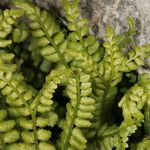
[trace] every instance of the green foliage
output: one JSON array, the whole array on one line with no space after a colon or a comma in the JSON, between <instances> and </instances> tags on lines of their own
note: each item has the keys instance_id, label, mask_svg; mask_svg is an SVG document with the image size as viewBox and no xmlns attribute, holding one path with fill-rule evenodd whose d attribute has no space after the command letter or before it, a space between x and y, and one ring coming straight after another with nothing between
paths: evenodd
<instances>
[{"instance_id":1,"label":"green foliage","mask_svg":"<svg viewBox=\"0 0 150 150\"><path fill-rule=\"evenodd\" d=\"M133 18L127 18L129 28L123 35L116 34L114 29L111 25L107 25L106 30L106 36L103 43L100 43L94 36L89 34L88 20L81 17L81 12L78 6L80 1L76 0L71 1L67 0L62 0L62 9L67 21L65 30L58 22L56 18L49 12L41 9L29 0L12 0L13 9L5 10L0 10L0 113L0 149L5 150L69 150L110 150L114 149L119 150L124 150L128 148L132 150L145 150L149 149L150 123L150 74L145 74L139 75L136 84L137 77L131 71L135 70L140 66L144 66L144 59L148 57L150 52L150 44L140 46L135 44L134 37L136 34L135 22ZM123 80L125 75L129 80L129 85ZM127 54L123 52L129 50ZM131 140L138 138L141 140ZM121 86L121 90L117 88Z\"/></svg>"},{"instance_id":2,"label":"green foliage","mask_svg":"<svg viewBox=\"0 0 150 150\"><path fill-rule=\"evenodd\" d=\"M27 38L28 34L27 29L27 25L23 22L17 25L19 26L15 29L14 28L12 35L13 33L13 41L15 42L19 42L17 43L22 42Z\"/></svg>"},{"instance_id":3,"label":"green foliage","mask_svg":"<svg viewBox=\"0 0 150 150\"><path fill-rule=\"evenodd\" d=\"M150 142L150 140L148 136L147 138L145 138L138 144L136 149L139 150L149 150L150 146L149 148Z\"/></svg>"},{"instance_id":4,"label":"green foliage","mask_svg":"<svg viewBox=\"0 0 150 150\"><path fill-rule=\"evenodd\" d=\"M16 23L18 18L24 14L25 13L21 10L14 10L16 9L9 10L7 9L3 11L1 9L0 12L0 26L1 24L0 29L0 46L1 48L9 46L12 42L12 38L11 40L8 36L12 31L12 26Z\"/></svg>"}]
</instances>

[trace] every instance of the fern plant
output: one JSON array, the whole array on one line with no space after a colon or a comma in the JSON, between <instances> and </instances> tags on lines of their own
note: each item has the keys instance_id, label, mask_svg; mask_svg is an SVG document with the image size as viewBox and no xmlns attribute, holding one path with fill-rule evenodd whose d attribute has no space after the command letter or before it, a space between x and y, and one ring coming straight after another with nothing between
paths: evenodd
<instances>
[{"instance_id":1,"label":"fern plant","mask_svg":"<svg viewBox=\"0 0 150 150\"><path fill-rule=\"evenodd\" d=\"M80 0L62 0L62 9L63 13L66 18L66 25L62 25L50 12L42 9L37 6L30 0L12 0L12 5L11 9L1 10L0 13L0 105L0 149L5 150L84 150L123 150L127 149L136 150L148 150L150 146L150 100L150 74L133 75L133 71L140 66L144 66L144 59L148 57L150 52L150 45L136 45L133 38L136 34L135 22L133 18L127 18L129 29L123 34L116 34L114 29L111 25L107 25L106 30L106 36L102 44L89 32L88 20L81 17L81 12L79 8ZM126 83L125 76L129 78L130 84ZM127 54L123 51L129 51Z\"/></svg>"}]
</instances>

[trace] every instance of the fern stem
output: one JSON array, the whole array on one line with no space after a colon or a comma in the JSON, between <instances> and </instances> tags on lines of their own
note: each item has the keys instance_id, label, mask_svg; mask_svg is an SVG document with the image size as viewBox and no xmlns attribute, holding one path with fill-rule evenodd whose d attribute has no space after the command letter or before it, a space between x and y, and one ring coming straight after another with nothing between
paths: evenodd
<instances>
[{"instance_id":1,"label":"fern stem","mask_svg":"<svg viewBox=\"0 0 150 150\"><path fill-rule=\"evenodd\" d=\"M1 150L5 150L5 144L3 140L1 135L2 133L0 131L0 148Z\"/></svg>"},{"instance_id":2,"label":"fern stem","mask_svg":"<svg viewBox=\"0 0 150 150\"><path fill-rule=\"evenodd\" d=\"M37 135L36 124L36 111L34 111L34 113L30 116L32 116L33 126L34 138L35 142L35 146L36 150L39 150L38 143Z\"/></svg>"},{"instance_id":3,"label":"fern stem","mask_svg":"<svg viewBox=\"0 0 150 150\"><path fill-rule=\"evenodd\" d=\"M115 69L113 55L111 50L110 49L110 53L111 65L111 73L109 81L109 85L110 84L113 78L115 73ZM110 43L112 43L111 40ZM112 49L112 44L111 47Z\"/></svg>"},{"instance_id":4,"label":"fern stem","mask_svg":"<svg viewBox=\"0 0 150 150\"><path fill-rule=\"evenodd\" d=\"M78 25L75 25L78 37L79 37L79 41L81 42L82 46L83 49L86 50L86 47L82 36L80 31L77 26Z\"/></svg>"},{"instance_id":5,"label":"fern stem","mask_svg":"<svg viewBox=\"0 0 150 150\"><path fill-rule=\"evenodd\" d=\"M100 102L99 103L99 119L102 119L100 120L99 121L99 126L103 123L103 119L101 118L102 116L102 111L103 107L102 109L103 106L105 108L104 104L106 100L106 96L108 91L107 89L108 89L107 87L105 91L104 92L104 93L102 97L102 101ZM103 117L104 117L104 116L103 115Z\"/></svg>"},{"instance_id":6,"label":"fern stem","mask_svg":"<svg viewBox=\"0 0 150 150\"><path fill-rule=\"evenodd\" d=\"M144 126L145 134L149 136L150 136L150 107L149 106L145 106L144 111L144 115L145 119L144 120Z\"/></svg>"},{"instance_id":7,"label":"fern stem","mask_svg":"<svg viewBox=\"0 0 150 150\"><path fill-rule=\"evenodd\" d=\"M33 101L35 100L36 101L35 104L34 110L32 115L33 125L34 136L35 142L36 150L39 150L38 143L37 135L36 122L36 115L38 107L40 102L40 98L38 97L41 97L41 93L43 92L40 91L38 96L35 97Z\"/></svg>"}]
</instances>

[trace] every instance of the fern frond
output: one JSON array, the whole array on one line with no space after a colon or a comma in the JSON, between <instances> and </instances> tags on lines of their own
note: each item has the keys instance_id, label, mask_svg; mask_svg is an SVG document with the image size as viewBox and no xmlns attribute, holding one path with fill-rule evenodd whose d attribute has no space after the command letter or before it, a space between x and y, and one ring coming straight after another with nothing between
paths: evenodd
<instances>
[{"instance_id":1,"label":"fern frond","mask_svg":"<svg viewBox=\"0 0 150 150\"><path fill-rule=\"evenodd\" d=\"M65 34L61 31L58 25L52 15L51 15L46 11L41 11L39 7L36 6L29 2L17 0L14 0L13 2L15 6L25 11L27 15L31 22L30 25L31 30L32 28L32 34L35 39L36 39L36 43L34 44L38 45L41 55L47 60L51 62L56 62L60 61L67 66L64 55L63 56L64 51L66 48L67 44L67 40L64 39Z\"/></svg>"},{"instance_id":2,"label":"fern frond","mask_svg":"<svg viewBox=\"0 0 150 150\"><path fill-rule=\"evenodd\" d=\"M130 59L131 58L127 59L127 58L122 51L120 45L121 40L122 42L122 37L119 35L115 35L115 33L112 27L110 26L107 27L106 36L106 42L104 43L105 51L105 55L104 59L100 62L99 67L98 69L100 74L99 78L95 79L94 83L95 87L93 91L94 96L96 96L95 99L96 99L97 107L95 114L98 117L96 118L101 118L101 119L93 120L93 126L95 126L98 130L98 126L106 119L102 119L104 117L108 118L112 115L108 115L107 110L111 111L114 101L113 101L115 96L117 92L111 92L114 94L112 94L109 92L107 91L116 91L115 89L116 87L115 86L122 80L122 76L123 72L127 71L128 72L132 70L136 70L139 65L143 65L144 61L145 60L140 58L143 57L147 57L149 52L149 46L147 45L142 46L140 49L144 49L144 51L140 51L141 54L136 56L139 57L141 61L139 62L136 61L139 61L140 60L136 60L134 56ZM134 69L130 63L130 69L128 66L130 61L133 61L131 60L135 61L138 63L134 66ZM105 96L109 93L110 93L110 101L107 101L107 97ZM93 131L89 134L92 134L88 137L93 137L93 135L96 136ZM98 108L105 108L103 109L107 111L103 111L106 113L101 113L104 112L100 110L103 110ZM135 51L131 51L130 53L129 51L129 55L134 52ZM127 69L125 70L124 68L128 68L128 71ZM106 108L105 106L106 103Z\"/></svg>"},{"instance_id":3,"label":"fern frond","mask_svg":"<svg viewBox=\"0 0 150 150\"><path fill-rule=\"evenodd\" d=\"M93 98L89 97L91 93L92 89L91 90L90 76L85 74L81 72L82 73L77 74L77 77L73 77L68 79L68 84L66 92L67 94L70 98L70 103L67 104L67 108L66 119L62 127L63 128L63 132L61 134L61 141L58 142L59 148L60 146L63 150L72 149L85 149L87 140L85 139L84 134L82 130L82 128L88 128L91 126L91 122L89 121L93 118L93 114L92 114L95 109L95 101Z\"/></svg>"},{"instance_id":4,"label":"fern frond","mask_svg":"<svg viewBox=\"0 0 150 150\"><path fill-rule=\"evenodd\" d=\"M75 68L75 69L79 68L83 70L85 73L89 74L93 77L95 77L98 73L97 68L98 70L98 68L97 64L96 64L91 56L89 56L87 52L83 51L79 53L80 52L76 51L76 49L70 49L66 50L67 55L71 55L69 56L73 58L76 59L72 61L71 64L71 68Z\"/></svg>"},{"instance_id":5,"label":"fern frond","mask_svg":"<svg viewBox=\"0 0 150 150\"><path fill-rule=\"evenodd\" d=\"M150 45L145 45L141 46L138 46L133 50L130 51L128 55L129 58L125 61L123 62L121 71L128 72L132 70L134 70L138 68L140 66L144 66L144 58L147 58L149 56L150 50Z\"/></svg>"},{"instance_id":6,"label":"fern frond","mask_svg":"<svg viewBox=\"0 0 150 150\"><path fill-rule=\"evenodd\" d=\"M141 142L137 144L136 150L149 150L150 146L150 141L149 137L145 137L147 138L144 138Z\"/></svg>"},{"instance_id":7,"label":"fern frond","mask_svg":"<svg viewBox=\"0 0 150 150\"><path fill-rule=\"evenodd\" d=\"M23 81L23 76L17 73L16 70L16 65L12 64L11 63L10 61L12 60L14 56L12 54L4 53L6 52L1 52L0 60L1 64L0 83L1 94L5 96L6 98L6 102L11 106L9 110L11 115L11 109L12 111L13 107L17 107L16 110L16 112L20 110L21 110L21 106L25 106L28 110L28 114L32 113L31 112L31 109L30 109L28 104L26 103L29 101L31 101L35 94ZM20 111L21 114L22 112L25 116L26 114L26 112ZM6 62L7 60L8 57L8 62ZM20 107L20 108L18 107L19 105ZM6 60L3 60L4 59ZM15 112L14 113L15 115ZM19 116L19 113L18 114Z\"/></svg>"},{"instance_id":8,"label":"fern frond","mask_svg":"<svg viewBox=\"0 0 150 150\"><path fill-rule=\"evenodd\" d=\"M31 108L33 108L37 107L37 111L43 113L41 112L50 111L51 109L51 107L53 103L52 99L53 97L53 95L55 91L58 87L58 85L59 85L65 82L66 79L67 81L67 78L71 75L71 71L66 69L61 68L57 68L59 69L52 70L48 76L46 77L46 81L41 90L37 95L35 99L31 104Z\"/></svg>"},{"instance_id":9,"label":"fern frond","mask_svg":"<svg viewBox=\"0 0 150 150\"><path fill-rule=\"evenodd\" d=\"M86 51L87 54L92 57L94 62L99 62L102 60L104 52L104 49L99 47L101 46L100 45L97 39L93 36L89 34L88 25L88 20L86 19L81 18L81 12L78 6L79 2L79 0L72 1L72 2L68 0L63 0L62 3L62 7L65 13L65 17L66 17L68 21L67 26L71 33L69 33L68 40L69 38L68 48L71 49L78 51L78 52L82 50L82 51Z\"/></svg>"},{"instance_id":10,"label":"fern frond","mask_svg":"<svg viewBox=\"0 0 150 150\"><path fill-rule=\"evenodd\" d=\"M6 147L7 150L35 150L36 149L35 144L21 143L16 143L8 145ZM38 148L40 150L44 150L42 149L47 150L56 150L54 146L51 144L44 142L40 142Z\"/></svg>"},{"instance_id":11,"label":"fern frond","mask_svg":"<svg viewBox=\"0 0 150 150\"><path fill-rule=\"evenodd\" d=\"M108 81L108 80L112 82L111 85L114 86L121 81L123 72L128 72L132 70L136 70L138 67L139 66L143 66L144 64L144 58L147 58L150 51L150 46L148 45L138 46L133 50L130 51L128 55L128 57L126 57L121 48L120 43L122 41L122 37L119 35L115 35L114 29L110 26L108 26L107 29L106 34L106 38L107 42L104 43L105 51L106 49L105 57L103 61L100 65L100 72L103 77L104 75L105 80ZM104 71L107 70L107 72Z\"/></svg>"},{"instance_id":12,"label":"fern frond","mask_svg":"<svg viewBox=\"0 0 150 150\"><path fill-rule=\"evenodd\" d=\"M117 142L117 138L116 134L118 130L118 127L116 125L112 125L110 128L107 124L103 124L100 129L98 133L98 135L99 139L100 139L94 147L96 147L102 150L112 150L115 146L115 142Z\"/></svg>"},{"instance_id":13,"label":"fern frond","mask_svg":"<svg viewBox=\"0 0 150 150\"><path fill-rule=\"evenodd\" d=\"M28 32L27 29L28 31L27 26L23 21L22 24L21 22L18 26L17 24L17 28L14 29L12 33L13 37L13 41L19 43L19 42L23 42L28 36Z\"/></svg>"},{"instance_id":14,"label":"fern frond","mask_svg":"<svg viewBox=\"0 0 150 150\"><path fill-rule=\"evenodd\" d=\"M118 128L116 125L112 125L110 126L107 124L103 124L100 129L97 135L98 135L98 139L99 139L96 143L95 147L99 148L97 149L106 150L113 150L111 149L116 148L116 150L125 150L129 146L128 144L129 136L131 136L131 134L135 133L135 132L137 129L136 125L129 125L124 122L122 122L122 123Z\"/></svg>"},{"instance_id":15,"label":"fern frond","mask_svg":"<svg viewBox=\"0 0 150 150\"><path fill-rule=\"evenodd\" d=\"M7 37L12 31L13 26L12 28L12 26L16 23L18 18L22 16L25 13L21 10L17 10L13 9L9 10L7 9L3 11L1 9L0 12L0 48L1 46L3 48L8 46L12 43L12 39L7 38Z\"/></svg>"},{"instance_id":16,"label":"fern frond","mask_svg":"<svg viewBox=\"0 0 150 150\"><path fill-rule=\"evenodd\" d=\"M5 102L9 105L7 108L8 112L11 117L16 117L27 116L31 115L32 117L33 122L31 123L35 124L35 121L33 111L30 107L29 104L32 100L36 93L35 92L35 91L25 84L23 76L16 71L17 66L16 65L12 63L12 58L13 60L14 55L1 51L0 60L0 66L1 70L0 77L0 85L1 93L5 98ZM17 134L17 131L15 131L12 133L18 135ZM34 130L36 133L36 129L34 124ZM11 133L8 133L8 135L11 134ZM36 137L35 135L34 137Z\"/></svg>"},{"instance_id":17,"label":"fern frond","mask_svg":"<svg viewBox=\"0 0 150 150\"><path fill-rule=\"evenodd\" d=\"M140 126L143 121L144 123L144 116L142 112L141 112L144 107L144 106L149 104L148 99L150 94L149 90L150 80L150 76L148 74L144 74L139 77L139 82L132 87L121 100L118 105L123 109L123 113L124 119L127 124L137 124L135 125Z\"/></svg>"},{"instance_id":18,"label":"fern frond","mask_svg":"<svg viewBox=\"0 0 150 150\"><path fill-rule=\"evenodd\" d=\"M0 87L2 91L1 92L2 94L7 96L7 99L8 101L14 99L12 100L16 100L18 98L17 94L21 93L24 95L20 96L20 97L24 98L26 101L30 100L33 95L34 97L34 90L29 90L29 92L26 91L27 87L26 86L22 81L23 81L23 77L22 75L17 73L16 68L17 70L17 66L14 64L13 64L11 60L13 59L14 55L10 53L10 54L3 51L1 51L0 54L0 62L1 72L0 76L1 80L1 85ZM20 93L11 93L13 89L15 91L14 89L18 87L19 88L18 91ZM18 83L20 82L22 82L22 85L22 86ZM20 101L19 103L20 100L18 99L19 105ZM31 89L30 87L27 88Z\"/></svg>"},{"instance_id":19,"label":"fern frond","mask_svg":"<svg viewBox=\"0 0 150 150\"><path fill-rule=\"evenodd\" d=\"M121 35L119 36L123 39L120 41L120 44L121 48L125 50L125 51L129 51L127 50L130 49L134 48L136 44L135 43L134 37L135 37L137 31L136 30L136 23L134 19L130 17L127 17L128 29L121 37Z\"/></svg>"},{"instance_id":20,"label":"fern frond","mask_svg":"<svg viewBox=\"0 0 150 150\"><path fill-rule=\"evenodd\" d=\"M51 132L47 130L44 130L41 128L49 126L53 127L58 121L58 116L54 111L53 113L52 108L53 100L52 102L53 95L59 84L63 84L68 76L70 76L70 71L61 67L57 69L52 71L51 72L46 78L46 81L42 88L36 96L34 100L31 102L30 106L33 111L34 109L34 115L35 117L38 112L41 113L35 119L35 126L39 127L38 128L38 130L34 131L34 128L33 124L31 124L32 120L30 120L23 118L18 119L18 122L19 126L27 130L33 130L33 131L22 132L21 134L22 138L23 141L29 143L34 143L36 142L36 148L38 148L38 145L36 141L35 141L35 137L36 135L36 139L42 141L47 142L47 149L48 149L53 146L48 144L48 142L51 136ZM40 150L40 143L39 145L39 150Z\"/></svg>"},{"instance_id":21,"label":"fern frond","mask_svg":"<svg viewBox=\"0 0 150 150\"><path fill-rule=\"evenodd\" d=\"M104 133L108 130L109 132L109 128L105 127L105 126L100 129L97 135L103 139L103 141L101 141L99 146L102 146L101 149L111 149L114 147L119 150L127 148L129 146L127 142L128 142L128 137L135 133L139 125L140 127L141 125L141 123L144 122L144 116L141 111L144 107L144 106L149 104L148 99L149 95L149 91L150 77L148 74L144 74L139 77L139 82L132 87L122 99L119 104L120 107L122 107L124 120L121 124L119 128L118 129L113 131L116 131L114 132L111 137L112 130L109 135L105 135ZM103 133L105 136L104 140L103 137Z\"/></svg>"},{"instance_id":22,"label":"fern frond","mask_svg":"<svg viewBox=\"0 0 150 150\"><path fill-rule=\"evenodd\" d=\"M112 27L110 26L108 26L106 32L106 42L104 43L105 51L105 55L104 59L100 62L98 69L99 75L100 73L99 77L95 78L94 85L95 87L93 91L94 96L96 96L97 104L97 110L98 110L95 114L97 117L102 118L101 115L99 114L103 114L102 116L108 116L107 110L111 110L111 106L112 107L114 102L113 100L117 92L115 87L122 79L122 75L125 70L126 69L122 69L126 66L128 69L127 71L130 71L137 68L138 65L143 65L138 63L135 68L131 68L131 66L129 70L128 66L129 63L124 64L126 63L124 62L130 62L130 57L128 60L127 58L122 51L119 43L122 41L122 37L119 36L121 35L115 35L115 33ZM146 54L149 50L149 46L145 45L143 46L146 52ZM144 51L140 51L142 54L137 57L142 56L142 57L147 56ZM99 108L104 108L105 112L106 115L104 115L102 112L101 113ZM110 94L110 101L108 101L107 100L106 95L108 95L109 92ZM133 61L135 58L136 57L132 57ZM142 63L144 63L144 60L141 60ZM111 93L111 91L115 91ZM109 102L107 104L106 101ZM132 51L131 51L132 53L134 52ZM94 120L95 124L97 121L95 122ZM130 51L129 54L130 56ZM98 124L97 127L98 129ZM105 106L106 103L106 107Z\"/></svg>"},{"instance_id":23,"label":"fern frond","mask_svg":"<svg viewBox=\"0 0 150 150\"><path fill-rule=\"evenodd\" d=\"M67 26L70 31L77 31L79 37L81 37L85 35L86 34L87 34L88 30L87 21L88 23L87 19L83 19L79 17L81 17L81 13L79 8L78 5L80 1L79 0L75 0L71 2L72 1L66 0L62 0L62 7L65 13L65 15L68 20L68 24Z\"/></svg>"},{"instance_id":24,"label":"fern frond","mask_svg":"<svg viewBox=\"0 0 150 150\"><path fill-rule=\"evenodd\" d=\"M35 143L35 135L36 133L36 138L41 141L48 142L51 136L51 132L47 130L44 130L41 128L49 126L53 127L58 121L58 116L54 111L53 113L52 108L53 100L52 102L53 95L59 84L63 84L70 74L70 71L61 67L59 68L54 70L46 77L46 81L42 88L36 96L34 100L31 102L30 106L33 111L34 109L34 115L35 117L38 112L41 114L37 116L35 120L35 124L38 128L35 133L33 124L31 124L32 120L27 119L23 118L19 118L18 121L19 126L27 130L34 130L32 131L23 132L21 133L22 139L23 141L29 143ZM36 147L38 148L38 146L36 143ZM48 149L51 146L47 146Z\"/></svg>"},{"instance_id":25,"label":"fern frond","mask_svg":"<svg viewBox=\"0 0 150 150\"><path fill-rule=\"evenodd\" d=\"M3 143L1 144L0 144L0 148L3 149L4 149L5 144L12 143L16 142L20 137L20 133L19 131L15 129L15 126L16 124L14 120L9 120L5 117L7 117L7 111L3 109L0 109L0 143Z\"/></svg>"}]
</instances>

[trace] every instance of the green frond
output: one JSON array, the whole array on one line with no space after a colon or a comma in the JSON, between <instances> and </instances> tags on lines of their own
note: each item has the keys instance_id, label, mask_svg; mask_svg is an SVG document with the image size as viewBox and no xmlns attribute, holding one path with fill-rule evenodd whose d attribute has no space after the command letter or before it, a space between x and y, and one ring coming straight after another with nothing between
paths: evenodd
<instances>
[{"instance_id":1,"label":"green frond","mask_svg":"<svg viewBox=\"0 0 150 150\"><path fill-rule=\"evenodd\" d=\"M53 95L55 91L58 87L58 85L63 84L71 74L71 71L66 69L60 68L59 68L55 70L52 70L48 76L46 77L46 81L42 88L39 92L34 100L31 104L31 107L32 109L37 107L37 111L42 113L48 111L52 110L51 109L51 107L53 103L52 99L53 97Z\"/></svg>"},{"instance_id":2,"label":"green frond","mask_svg":"<svg viewBox=\"0 0 150 150\"><path fill-rule=\"evenodd\" d=\"M86 73L91 74L92 77L93 75L93 77L97 75L98 71L97 73L97 64L96 64L91 56L89 56L87 52L83 51L79 53L80 52L76 51L76 49L68 49L66 52L67 55L74 59L76 59L71 62L71 68L73 68L78 69L76 68L81 69Z\"/></svg>"},{"instance_id":3,"label":"green frond","mask_svg":"<svg viewBox=\"0 0 150 150\"><path fill-rule=\"evenodd\" d=\"M115 146L115 142L117 142L117 140L118 140L116 136L117 135L118 127L117 129L116 125L112 125L110 128L107 124L103 124L105 125L102 125L98 133L98 138L99 136L100 141L98 141L97 148L101 149L102 150L112 150Z\"/></svg>"},{"instance_id":4,"label":"green frond","mask_svg":"<svg viewBox=\"0 0 150 150\"><path fill-rule=\"evenodd\" d=\"M106 42L104 43L105 51L105 57L99 66L100 73L104 78L105 80L110 82L111 86L116 86L122 79L122 73L124 72L128 72L134 70L136 70L139 66L143 66L144 64L144 58L147 58L149 54L150 50L150 46L148 45L138 46L133 50L132 50L128 53L128 57L126 57L121 48L120 43L122 40L122 36L118 35L115 35L114 29L109 25L106 30Z\"/></svg>"},{"instance_id":5,"label":"green frond","mask_svg":"<svg viewBox=\"0 0 150 150\"><path fill-rule=\"evenodd\" d=\"M81 16L81 12L78 6L79 2L78 0L72 1L72 2L68 0L63 0L62 2L62 6L65 13L66 19L67 17L68 22L67 26L70 31L68 39L69 39L68 48L79 52L80 51L86 51L89 56L92 56L93 61L95 62L99 62L102 60L104 52L104 49L100 47L98 40L93 36L89 34L88 27L88 23L87 19L82 19Z\"/></svg>"},{"instance_id":6,"label":"green frond","mask_svg":"<svg viewBox=\"0 0 150 150\"><path fill-rule=\"evenodd\" d=\"M147 58L149 56L150 50L150 46L149 44L147 45L139 46L135 47L135 49L130 51L128 54L128 59L125 60L122 64L122 68L120 70L125 72L129 72L129 71L137 69L139 66L144 66L144 58Z\"/></svg>"},{"instance_id":7,"label":"green frond","mask_svg":"<svg viewBox=\"0 0 150 150\"><path fill-rule=\"evenodd\" d=\"M25 13L21 10L17 10L13 9L9 10L7 9L3 11L1 9L0 12L0 47L3 48L8 46L12 43L12 39L7 38L7 37L12 31L14 23L15 25L16 23L18 18L22 16Z\"/></svg>"},{"instance_id":8,"label":"green frond","mask_svg":"<svg viewBox=\"0 0 150 150\"><path fill-rule=\"evenodd\" d=\"M2 61L1 67L0 80L0 85L1 93L4 97L5 95L6 103L7 103L11 106L10 109L11 111L11 107L17 107L19 106L20 108L16 108L16 111L22 107L20 106L24 106L28 108L28 112L30 115L31 111L27 103L30 101L31 101L35 94L24 82L23 76L17 73L16 70L16 65L9 63L3 62L3 58L4 57L0 58L0 62ZM8 54L4 52L4 56L2 52L1 55L5 57L6 55L6 62L7 58L8 57L8 61L10 61L9 59L12 59L12 54ZM21 112L24 113L26 112ZM14 113L15 115L15 112Z\"/></svg>"},{"instance_id":9,"label":"green frond","mask_svg":"<svg viewBox=\"0 0 150 150\"><path fill-rule=\"evenodd\" d=\"M8 150L35 150L35 144L21 143L15 143L13 144L7 145L6 148ZM40 150L44 149L45 150L56 150L54 146L51 144L44 142L40 142L38 148Z\"/></svg>"},{"instance_id":10,"label":"green frond","mask_svg":"<svg viewBox=\"0 0 150 150\"><path fill-rule=\"evenodd\" d=\"M19 26L18 24L18 27L14 29L12 33L13 37L13 41L19 43L19 42L23 42L28 36L28 31L26 30L28 30L27 26L23 21L22 24L21 22Z\"/></svg>"},{"instance_id":11,"label":"green frond","mask_svg":"<svg viewBox=\"0 0 150 150\"><path fill-rule=\"evenodd\" d=\"M144 116L142 112L142 110L144 107L144 106L148 104L149 93L150 77L148 74L144 74L139 77L139 82L132 87L121 100L118 105L122 108L123 112L123 116L126 123L130 125L130 124L134 124L138 126L141 126L141 123L144 122Z\"/></svg>"},{"instance_id":12,"label":"green frond","mask_svg":"<svg viewBox=\"0 0 150 150\"><path fill-rule=\"evenodd\" d=\"M93 112L95 109L95 105L94 107L95 101L94 99L90 97L91 92L92 92L90 80L90 76L85 74L81 72L76 74L76 77L72 77L68 79L68 83L67 87L66 92L70 99L70 103L67 104L67 108L66 119L62 127L63 128L63 132L61 134L61 139L58 143L58 147L64 149L62 150L73 149L85 149L86 147L87 139L86 141L83 131L82 133L82 128L88 128L91 126L91 122L90 121L93 117Z\"/></svg>"},{"instance_id":13,"label":"green frond","mask_svg":"<svg viewBox=\"0 0 150 150\"><path fill-rule=\"evenodd\" d=\"M3 148L5 144L12 143L16 142L20 137L20 133L19 131L14 129L16 124L14 120L7 120L7 111L3 109L1 109L0 112L1 119L0 122L0 143L2 143L2 146L1 144L0 148Z\"/></svg>"},{"instance_id":14,"label":"green frond","mask_svg":"<svg viewBox=\"0 0 150 150\"><path fill-rule=\"evenodd\" d=\"M150 144L150 140L149 137L145 137L147 138L144 138L141 142L137 144L137 146L136 150L149 150L150 146L149 148Z\"/></svg>"},{"instance_id":15,"label":"green frond","mask_svg":"<svg viewBox=\"0 0 150 150\"><path fill-rule=\"evenodd\" d=\"M75 0L71 2L72 1L66 0L62 0L62 7L65 13L65 15L68 21L68 25L67 25L69 30L72 31L77 31L77 34L78 32L80 36L85 36L83 35L87 34L88 30L87 23L88 22L87 19L82 19L78 17L81 17L81 13L79 8L78 5L80 1L79 0Z\"/></svg>"},{"instance_id":16,"label":"green frond","mask_svg":"<svg viewBox=\"0 0 150 150\"><path fill-rule=\"evenodd\" d=\"M122 41L121 39L120 44L121 48L126 50L127 49L134 48L135 44L135 42L134 38L136 34L137 30L136 32L136 24L134 19L130 17L127 17L128 29L122 36L120 35L122 37Z\"/></svg>"},{"instance_id":17,"label":"green frond","mask_svg":"<svg viewBox=\"0 0 150 150\"><path fill-rule=\"evenodd\" d=\"M129 125L124 122L122 122L122 123L118 128L116 125L112 125L110 126L107 124L105 124L101 125L101 127L98 133L98 138L99 140L95 142L98 143L94 146L98 148L96 149L107 150L113 150L111 149L116 148L116 150L124 150L130 146L128 144L129 136L131 136L131 134L135 133L135 132L137 129L136 125Z\"/></svg>"},{"instance_id":18,"label":"green frond","mask_svg":"<svg viewBox=\"0 0 150 150\"><path fill-rule=\"evenodd\" d=\"M63 56L64 51L66 48L67 44L67 40L65 39L64 38L65 35L64 34L60 29L53 16L46 11L41 11L39 7L36 6L29 2L17 0L14 0L13 3L15 6L25 11L27 15L31 22L30 23L30 27L32 30L32 34L35 39L35 45L37 45L36 47L39 47L40 54L47 60L51 62L56 62L60 61L67 66L64 55ZM34 46L32 46L33 47L34 49Z\"/></svg>"},{"instance_id":19,"label":"green frond","mask_svg":"<svg viewBox=\"0 0 150 150\"><path fill-rule=\"evenodd\" d=\"M136 31L135 24L136 26L135 20L132 18L131 17L127 17L127 20L129 28L127 33L126 34L130 35L134 35Z\"/></svg>"}]
</instances>

